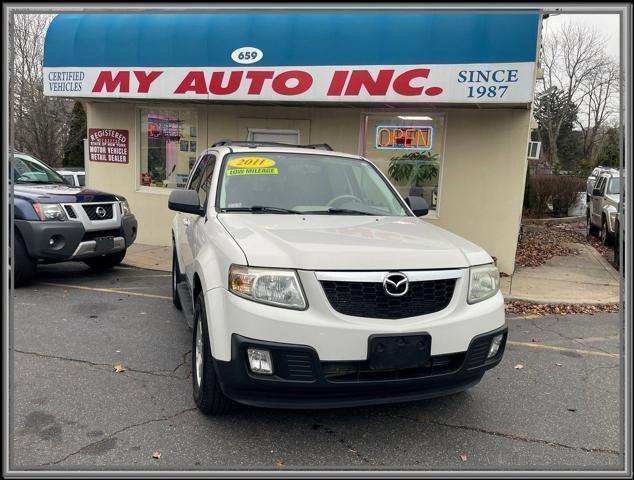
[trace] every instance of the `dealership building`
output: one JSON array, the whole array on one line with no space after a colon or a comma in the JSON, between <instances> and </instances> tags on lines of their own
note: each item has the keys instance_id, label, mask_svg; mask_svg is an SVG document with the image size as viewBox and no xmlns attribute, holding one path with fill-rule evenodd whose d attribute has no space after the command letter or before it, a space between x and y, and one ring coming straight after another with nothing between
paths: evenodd
<instances>
[{"instance_id":1,"label":"dealership building","mask_svg":"<svg viewBox=\"0 0 634 480\"><path fill-rule=\"evenodd\" d=\"M81 100L87 112L86 153L86 182L89 187L126 196L139 222L137 242L152 245L170 245L172 212L167 207L169 192L184 186L194 163L204 149L223 139L300 144L329 144L334 150L362 155L374 162L391 180L403 195L423 195L431 209L425 220L471 240L496 257L501 272L512 273L521 218L530 131L534 124L531 109L538 69L541 16L537 10L472 11L286 11L278 13L222 10L212 13L59 14L51 23L45 41L44 70L44 94Z\"/></svg>"}]
</instances>

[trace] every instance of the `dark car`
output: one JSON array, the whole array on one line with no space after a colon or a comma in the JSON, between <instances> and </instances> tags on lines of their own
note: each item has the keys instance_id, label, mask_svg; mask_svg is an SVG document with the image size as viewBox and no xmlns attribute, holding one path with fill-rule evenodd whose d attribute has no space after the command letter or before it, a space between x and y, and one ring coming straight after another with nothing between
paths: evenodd
<instances>
[{"instance_id":1,"label":"dark car","mask_svg":"<svg viewBox=\"0 0 634 480\"><path fill-rule=\"evenodd\" d=\"M32 156L21 153L14 153L14 160L12 181L14 189L14 259L15 265L14 278L15 286L25 285L34 277L38 263L53 263L74 260L82 261L94 269L107 269L119 264L125 257L127 248L134 242L137 232L137 222L125 198L112 194L72 185L45 164Z\"/></svg>"}]
</instances>

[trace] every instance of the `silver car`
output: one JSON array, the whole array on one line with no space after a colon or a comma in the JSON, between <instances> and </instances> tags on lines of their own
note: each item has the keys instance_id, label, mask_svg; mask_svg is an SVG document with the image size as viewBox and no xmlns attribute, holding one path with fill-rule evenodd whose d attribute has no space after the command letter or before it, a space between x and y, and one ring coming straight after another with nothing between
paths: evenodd
<instances>
[{"instance_id":1,"label":"silver car","mask_svg":"<svg viewBox=\"0 0 634 480\"><path fill-rule=\"evenodd\" d=\"M587 229L589 235L596 235L600 232L600 237L604 244L609 245L615 237L616 227L616 218L619 210L620 196L620 188L621 180L619 171L615 169L604 170L604 171L597 176L596 181L590 193L587 208Z\"/></svg>"}]
</instances>

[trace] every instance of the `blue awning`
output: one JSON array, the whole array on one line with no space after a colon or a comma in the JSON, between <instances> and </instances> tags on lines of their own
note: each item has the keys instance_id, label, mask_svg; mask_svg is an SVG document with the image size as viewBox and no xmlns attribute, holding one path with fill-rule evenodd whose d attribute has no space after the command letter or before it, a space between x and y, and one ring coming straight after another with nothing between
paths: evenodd
<instances>
[{"instance_id":1,"label":"blue awning","mask_svg":"<svg viewBox=\"0 0 634 480\"><path fill-rule=\"evenodd\" d=\"M60 14L54 18L45 37L44 67L223 67L236 65L231 58L232 51L245 46L258 47L264 54L258 66L383 65L504 63L535 61L539 19L538 10L518 12L486 13L441 13L414 11L407 13L237 13L191 14Z\"/></svg>"}]
</instances>

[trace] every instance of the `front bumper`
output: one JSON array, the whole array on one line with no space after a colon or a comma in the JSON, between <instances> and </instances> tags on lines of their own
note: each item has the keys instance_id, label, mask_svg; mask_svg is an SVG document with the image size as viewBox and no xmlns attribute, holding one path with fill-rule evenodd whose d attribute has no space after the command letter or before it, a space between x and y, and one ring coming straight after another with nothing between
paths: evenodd
<instances>
[{"instance_id":1,"label":"front bumper","mask_svg":"<svg viewBox=\"0 0 634 480\"><path fill-rule=\"evenodd\" d=\"M79 260L105 254L114 253L128 248L136 239L137 227L137 219L132 215L122 217L121 228L109 230L98 230L86 231L82 223L73 221L53 221L43 222L39 221L15 220L15 224L24 240L28 253L32 258L51 262L57 262L71 260ZM108 250L96 251L97 243L96 238L105 236L113 237L113 247ZM49 243L54 239L54 244Z\"/></svg>"},{"instance_id":2,"label":"front bumper","mask_svg":"<svg viewBox=\"0 0 634 480\"><path fill-rule=\"evenodd\" d=\"M507 336L507 325L474 337L470 342L467 351L444 355L432 355L428 364L420 368L404 370L371 370L364 361L332 362L322 361L316 351L311 346L269 342L250 339L234 334L231 343L231 362L216 361L216 368L224 395L240 403L263 407L304 409L346 407L421 400L460 392L478 383L485 371L497 365L502 360ZM272 354L274 375L253 374L249 369L246 350L253 347L269 350ZM487 360L491 338L503 333L503 341L496 355Z\"/></svg>"}]
</instances>

